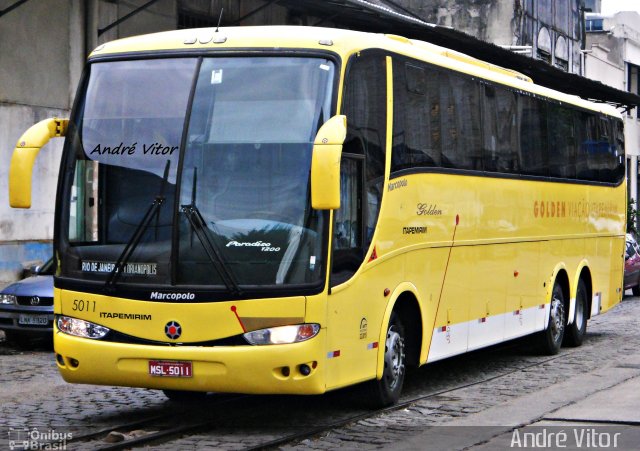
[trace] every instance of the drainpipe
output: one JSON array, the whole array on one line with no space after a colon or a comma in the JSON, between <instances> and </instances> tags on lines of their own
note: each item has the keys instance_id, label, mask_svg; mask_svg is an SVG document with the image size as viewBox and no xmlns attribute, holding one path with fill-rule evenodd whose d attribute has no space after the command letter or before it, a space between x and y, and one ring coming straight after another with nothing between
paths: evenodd
<instances>
[{"instance_id":1,"label":"drainpipe","mask_svg":"<svg viewBox=\"0 0 640 451\"><path fill-rule=\"evenodd\" d=\"M98 0L87 0L85 3L85 57L87 57L98 45L99 7Z\"/></svg>"}]
</instances>

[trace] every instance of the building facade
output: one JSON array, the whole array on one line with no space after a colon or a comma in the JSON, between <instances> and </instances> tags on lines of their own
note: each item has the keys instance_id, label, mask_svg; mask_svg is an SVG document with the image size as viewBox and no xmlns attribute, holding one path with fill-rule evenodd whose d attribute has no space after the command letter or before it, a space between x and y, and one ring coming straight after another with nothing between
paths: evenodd
<instances>
[{"instance_id":1,"label":"building facade","mask_svg":"<svg viewBox=\"0 0 640 451\"><path fill-rule=\"evenodd\" d=\"M428 22L451 27L481 39L545 61L571 73L581 73L581 63L580 52L582 44L582 7L581 0L566 0L562 1L546 0L410 0L403 2L409 10Z\"/></svg>"},{"instance_id":2,"label":"building facade","mask_svg":"<svg viewBox=\"0 0 640 451\"><path fill-rule=\"evenodd\" d=\"M640 94L640 15L635 12L620 12L610 17L605 17L596 11L587 15L586 25L587 33L586 48L584 60L585 76L621 90L628 91L636 94ZM628 190L629 199L636 201L636 208L640 193L640 116L637 108L625 112L625 141L627 164Z\"/></svg>"}]
</instances>

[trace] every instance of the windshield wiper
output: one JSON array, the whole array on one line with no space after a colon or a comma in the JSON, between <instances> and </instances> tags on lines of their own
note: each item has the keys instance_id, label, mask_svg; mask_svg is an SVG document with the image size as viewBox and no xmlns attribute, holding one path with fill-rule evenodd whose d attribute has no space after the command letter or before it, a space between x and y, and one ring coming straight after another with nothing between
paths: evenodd
<instances>
[{"instance_id":1,"label":"windshield wiper","mask_svg":"<svg viewBox=\"0 0 640 451\"><path fill-rule=\"evenodd\" d=\"M221 253L214 240L209 238L206 232L207 229L206 222L195 204L182 205L181 209L190 224L198 239L201 243L210 261L211 261L221 277L227 289L237 296L240 296L242 293L232 274L225 264Z\"/></svg>"},{"instance_id":2,"label":"windshield wiper","mask_svg":"<svg viewBox=\"0 0 640 451\"><path fill-rule=\"evenodd\" d=\"M142 219L117 260L104 285L105 289L113 286L117 281L124 271L125 266L133 253L139 244L141 239L155 215L159 218L159 210L166 200L164 192L168 177L170 165L170 160L167 160L163 176L160 192L149 206Z\"/></svg>"},{"instance_id":3,"label":"windshield wiper","mask_svg":"<svg viewBox=\"0 0 640 451\"><path fill-rule=\"evenodd\" d=\"M197 181L197 167L194 167L193 174L191 200L190 204L181 206L181 210L184 214L203 247L209 259L213 264L223 281L226 287L229 291L237 296L242 294L238 284L235 280L233 275L229 269L225 264L222 254L217 245L214 239L210 239L206 232L207 228L206 223L201 213L196 205Z\"/></svg>"}]
</instances>

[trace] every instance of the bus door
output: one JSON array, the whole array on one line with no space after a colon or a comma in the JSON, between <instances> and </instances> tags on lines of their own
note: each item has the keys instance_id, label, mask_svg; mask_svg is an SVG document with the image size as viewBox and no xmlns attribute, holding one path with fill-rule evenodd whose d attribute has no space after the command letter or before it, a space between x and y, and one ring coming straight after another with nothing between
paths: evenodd
<instances>
[{"instance_id":1,"label":"bus door","mask_svg":"<svg viewBox=\"0 0 640 451\"><path fill-rule=\"evenodd\" d=\"M328 335L327 388L330 389L375 377L381 323L387 300L383 294L384 288L390 283L384 278L383 265L366 266L373 235L380 211L385 170L387 111L387 57L378 51L364 51L352 57L347 66L342 112L347 118L347 134L343 148L341 163L341 207L334 212L330 285L328 301Z\"/></svg>"}]
</instances>

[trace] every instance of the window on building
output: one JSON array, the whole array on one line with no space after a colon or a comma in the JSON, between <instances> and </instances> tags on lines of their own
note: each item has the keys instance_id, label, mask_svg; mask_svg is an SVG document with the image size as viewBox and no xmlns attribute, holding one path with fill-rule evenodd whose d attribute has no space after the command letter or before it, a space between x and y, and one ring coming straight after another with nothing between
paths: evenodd
<instances>
[{"instance_id":1,"label":"window on building","mask_svg":"<svg viewBox=\"0 0 640 451\"><path fill-rule=\"evenodd\" d=\"M551 63L552 47L551 35L546 27L541 27L538 33L537 44L537 55L538 59Z\"/></svg>"},{"instance_id":2,"label":"window on building","mask_svg":"<svg viewBox=\"0 0 640 451\"><path fill-rule=\"evenodd\" d=\"M569 53L568 49L567 40L564 36L559 36L556 41L555 50L555 65L559 68L567 72L569 68Z\"/></svg>"},{"instance_id":3,"label":"window on building","mask_svg":"<svg viewBox=\"0 0 640 451\"><path fill-rule=\"evenodd\" d=\"M586 31L603 31L603 23L604 19L600 18L592 18L590 19L586 19Z\"/></svg>"}]
</instances>

